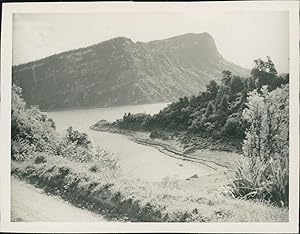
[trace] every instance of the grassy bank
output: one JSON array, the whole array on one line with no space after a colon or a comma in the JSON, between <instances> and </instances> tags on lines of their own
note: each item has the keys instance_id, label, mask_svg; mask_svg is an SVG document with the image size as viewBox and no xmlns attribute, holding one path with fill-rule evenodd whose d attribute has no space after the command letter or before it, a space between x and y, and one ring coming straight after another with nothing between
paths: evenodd
<instances>
[{"instance_id":1,"label":"grassy bank","mask_svg":"<svg viewBox=\"0 0 300 234\"><path fill-rule=\"evenodd\" d=\"M128 179L116 174L112 174L108 171L101 171L93 170L93 165L89 163L83 163L75 162L59 156L51 156L40 162L33 158L22 162L12 162L12 175L28 182L42 189L50 194L58 195L77 206L82 207L105 216L113 220L124 221L169 222L224 222L228 221L235 222L279 222L288 221L288 210L283 208L274 207L265 203L236 199L221 194L226 190L225 186L228 182L227 178L216 174L203 178L193 180L175 181L169 178L164 179L161 183L149 183ZM210 186L214 184L215 187Z\"/></svg>"}]
</instances>

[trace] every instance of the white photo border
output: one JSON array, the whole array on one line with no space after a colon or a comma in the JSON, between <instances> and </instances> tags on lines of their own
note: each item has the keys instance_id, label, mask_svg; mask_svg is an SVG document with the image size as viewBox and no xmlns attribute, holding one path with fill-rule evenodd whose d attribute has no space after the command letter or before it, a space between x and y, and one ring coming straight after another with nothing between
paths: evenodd
<instances>
[{"instance_id":1,"label":"white photo border","mask_svg":"<svg viewBox=\"0 0 300 234\"><path fill-rule=\"evenodd\" d=\"M147 232L200 233L198 232L213 233L239 233L243 232L266 233L297 233L299 222L299 5L298 1L242 1L238 2L162 2L158 3L136 2L89 2L85 3L75 2L29 3L3 3L2 18L1 47L1 81L0 85L1 89L0 129L0 180L0 232L38 232L42 233L49 232L83 232L87 233L98 232L127 232L136 233ZM12 34L13 26L12 21L14 13L95 13L111 11L116 12L146 12L153 11L158 12L187 11L200 11L204 9L208 12L216 13L222 11L289 11L290 75L290 156L289 213L289 222L275 223L148 223L86 222L67 223L57 222L11 222L11 201L10 185L11 179L11 159L10 152L11 144L10 140L11 134L11 93L12 71Z\"/></svg>"}]
</instances>

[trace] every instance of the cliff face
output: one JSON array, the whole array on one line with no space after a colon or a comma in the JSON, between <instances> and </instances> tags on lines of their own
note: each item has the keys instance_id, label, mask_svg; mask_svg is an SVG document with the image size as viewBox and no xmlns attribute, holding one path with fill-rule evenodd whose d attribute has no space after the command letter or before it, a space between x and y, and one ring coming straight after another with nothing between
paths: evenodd
<instances>
[{"instance_id":1,"label":"cliff face","mask_svg":"<svg viewBox=\"0 0 300 234\"><path fill-rule=\"evenodd\" d=\"M154 41L146 43L134 42L128 38L120 37L99 43L88 47L70 51L48 57L44 59L13 67L13 82L23 88L23 96L29 105L39 105L41 109L48 110L56 108L99 106L121 105L136 104L171 101L185 95L189 96L195 94L204 89L210 79L220 79L222 70L230 70L235 74L243 76L247 75L249 71L226 61L218 52L213 38L207 33L187 34L163 40Z\"/></svg>"}]
</instances>

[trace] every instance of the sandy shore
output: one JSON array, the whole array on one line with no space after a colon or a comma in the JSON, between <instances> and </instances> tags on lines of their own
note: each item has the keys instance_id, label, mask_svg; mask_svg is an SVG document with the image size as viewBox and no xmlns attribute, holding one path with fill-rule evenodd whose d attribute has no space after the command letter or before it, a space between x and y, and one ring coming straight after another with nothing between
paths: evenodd
<instances>
[{"instance_id":1,"label":"sandy shore","mask_svg":"<svg viewBox=\"0 0 300 234\"><path fill-rule=\"evenodd\" d=\"M191 146L181 143L177 137L169 137L168 139L154 138L150 138L150 132L146 132L126 130L113 127L108 125L109 122L101 121L96 124L90 127L91 130L125 135L131 140L138 144L154 147L161 152L171 157L179 159L196 163L200 163L209 167L216 171L229 171L234 168L234 164L239 161L244 160L244 157L240 154L234 152L222 151L214 151L207 149L197 149Z\"/></svg>"}]
</instances>

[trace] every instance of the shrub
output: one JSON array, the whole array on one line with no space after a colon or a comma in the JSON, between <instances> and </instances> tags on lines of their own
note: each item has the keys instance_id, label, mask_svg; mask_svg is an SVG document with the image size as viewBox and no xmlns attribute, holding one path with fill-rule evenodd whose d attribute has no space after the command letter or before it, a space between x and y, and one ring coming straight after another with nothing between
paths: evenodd
<instances>
[{"instance_id":1,"label":"shrub","mask_svg":"<svg viewBox=\"0 0 300 234\"><path fill-rule=\"evenodd\" d=\"M93 151L95 152L93 158L94 162L97 162L97 165L101 165L102 168L106 168L112 171L117 171L119 168L119 157L105 150L98 147L95 147L97 148Z\"/></svg>"},{"instance_id":2,"label":"shrub","mask_svg":"<svg viewBox=\"0 0 300 234\"><path fill-rule=\"evenodd\" d=\"M94 172L98 172L99 168L98 165L94 165L90 167L89 171Z\"/></svg>"},{"instance_id":3,"label":"shrub","mask_svg":"<svg viewBox=\"0 0 300 234\"><path fill-rule=\"evenodd\" d=\"M11 123L12 129L11 133L12 141L12 146L15 149L19 148L22 141L31 147L33 147L35 151L42 151L46 149L51 145L54 138L54 134L55 126L54 122L43 113L39 111L38 107L34 107L26 108L26 104L22 97L20 88L14 85L13 84L12 91L12 108ZM12 158L15 158L14 154L19 152L12 150ZM18 144L15 147L14 144ZM30 155L29 153L26 155Z\"/></svg>"},{"instance_id":4,"label":"shrub","mask_svg":"<svg viewBox=\"0 0 300 234\"><path fill-rule=\"evenodd\" d=\"M242 90L243 86L241 77L237 76L233 76L231 79L230 83L231 91L234 93L240 92Z\"/></svg>"},{"instance_id":5,"label":"shrub","mask_svg":"<svg viewBox=\"0 0 300 234\"><path fill-rule=\"evenodd\" d=\"M259 94L256 90L252 91L248 98L247 108L243 111L243 117L250 125L247 129L246 134L246 138L243 146L244 154L250 158L254 158L258 157L260 160L265 161L269 160L270 158L277 159L288 157L289 150L288 146L289 138L289 104L288 100L289 96L288 91L288 85L282 88L278 88L270 93L267 90L266 86L264 86Z\"/></svg>"},{"instance_id":6,"label":"shrub","mask_svg":"<svg viewBox=\"0 0 300 234\"><path fill-rule=\"evenodd\" d=\"M207 118L204 117L206 116L201 117L203 116L199 116L195 119L194 119L189 127L189 131L194 132L205 131L205 123L207 122Z\"/></svg>"},{"instance_id":7,"label":"shrub","mask_svg":"<svg viewBox=\"0 0 300 234\"><path fill-rule=\"evenodd\" d=\"M213 114L213 113L215 110L214 102L212 101L210 101L207 106L206 111L204 115L206 118Z\"/></svg>"},{"instance_id":8,"label":"shrub","mask_svg":"<svg viewBox=\"0 0 300 234\"><path fill-rule=\"evenodd\" d=\"M255 90L251 92L248 98L247 108L243 111L243 116L249 124L243 146L244 155L248 157L248 165L244 165L238 168L236 174L236 178L233 182L233 190L235 195L240 197L264 199L282 205L287 206L289 192L288 188L289 182L289 172L288 168L289 162L289 117L288 86L277 89L269 93L266 87L263 87L260 94Z\"/></svg>"},{"instance_id":9,"label":"shrub","mask_svg":"<svg viewBox=\"0 0 300 234\"><path fill-rule=\"evenodd\" d=\"M224 95L221 100L220 105L220 110L224 112L227 112L229 107L228 106L228 95Z\"/></svg>"},{"instance_id":10,"label":"shrub","mask_svg":"<svg viewBox=\"0 0 300 234\"><path fill-rule=\"evenodd\" d=\"M27 158L31 157L35 149L34 145L30 144L28 141L21 139L15 139L17 140L12 140L11 151L12 159L18 161L23 161Z\"/></svg>"},{"instance_id":11,"label":"shrub","mask_svg":"<svg viewBox=\"0 0 300 234\"><path fill-rule=\"evenodd\" d=\"M239 119L237 118L239 117L233 118L235 117L229 117L226 121L225 125L223 130L225 134L232 137L236 137L239 138L242 134L242 132Z\"/></svg>"},{"instance_id":12,"label":"shrub","mask_svg":"<svg viewBox=\"0 0 300 234\"><path fill-rule=\"evenodd\" d=\"M255 67L251 70L251 74L254 79L255 79L256 87L259 88L260 88L265 85L269 85L276 79L277 71L275 67L273 62L272 62L270 57L267 56L267 61L263 61L263 60L259 58L255 60L254 59L255 65Z\"/></svg>"},{"instance_id":13,"label":"shrub","mask_svg":"<svg viewBox=\"0 0 300 234\"><path fill-rule=\"evenodd\" d=\"M255 164L248 163L236 166L236 171L235 178L232 185L232 192L235 197L250 199L254 199L265 200L269 201L281 206L288 206L289 202L288 201L289 187L288 178L288 171L285 164L288 162L282 163L277 162L272 159L266 162L262 162L258 158Z\"/></svg>"},{"instance_id":14,"label":"shrub","mask_svg":"<svg viewBox=\"0 0 300 234\"><path fill-rule=\"evenodd\" d=\"M208 132L212 132L214 130L215 126L214 124L210 122L206 122L204 125L205 130Z\"/></svg>"},{"instance_id":15,"label":"shrub","mask_svg":"<svg viewBox=\"0 0 300 234\"><path fill-rule=\"evenodd\" d=\"M47 162L46 158L44 157L46 156L40 155L39 155L35 157L34 163L37 164L43 163Z\"/></svg>"},{"instance_id":16,"label":"shrub","mask_svg":"<svg viewBox=\"0 0 300 234\"><path fill-rule=\"evenodd\" d=\"M88 138L87 134L79 132L78 130L74 130L71 125L66 131L66 136L67 140L71 142L77 144L75 145L81 146L85 148L88 148L91 142Z\"/></svg>"},{"instance_id":17,"label":"shrub","mask_svg":"<svg viewBox=\"0 0 300 234\"><path fill-rule=\"evenodd\" d=\"M88 149L77 144L77 142L73 142L63 139L57 142L56 151L55 149L56 154L60 155L71 160L77 161L80 162L87 162L91 160L93 156L93 155L90 149Z\"/></svg>"}]
</instances>

